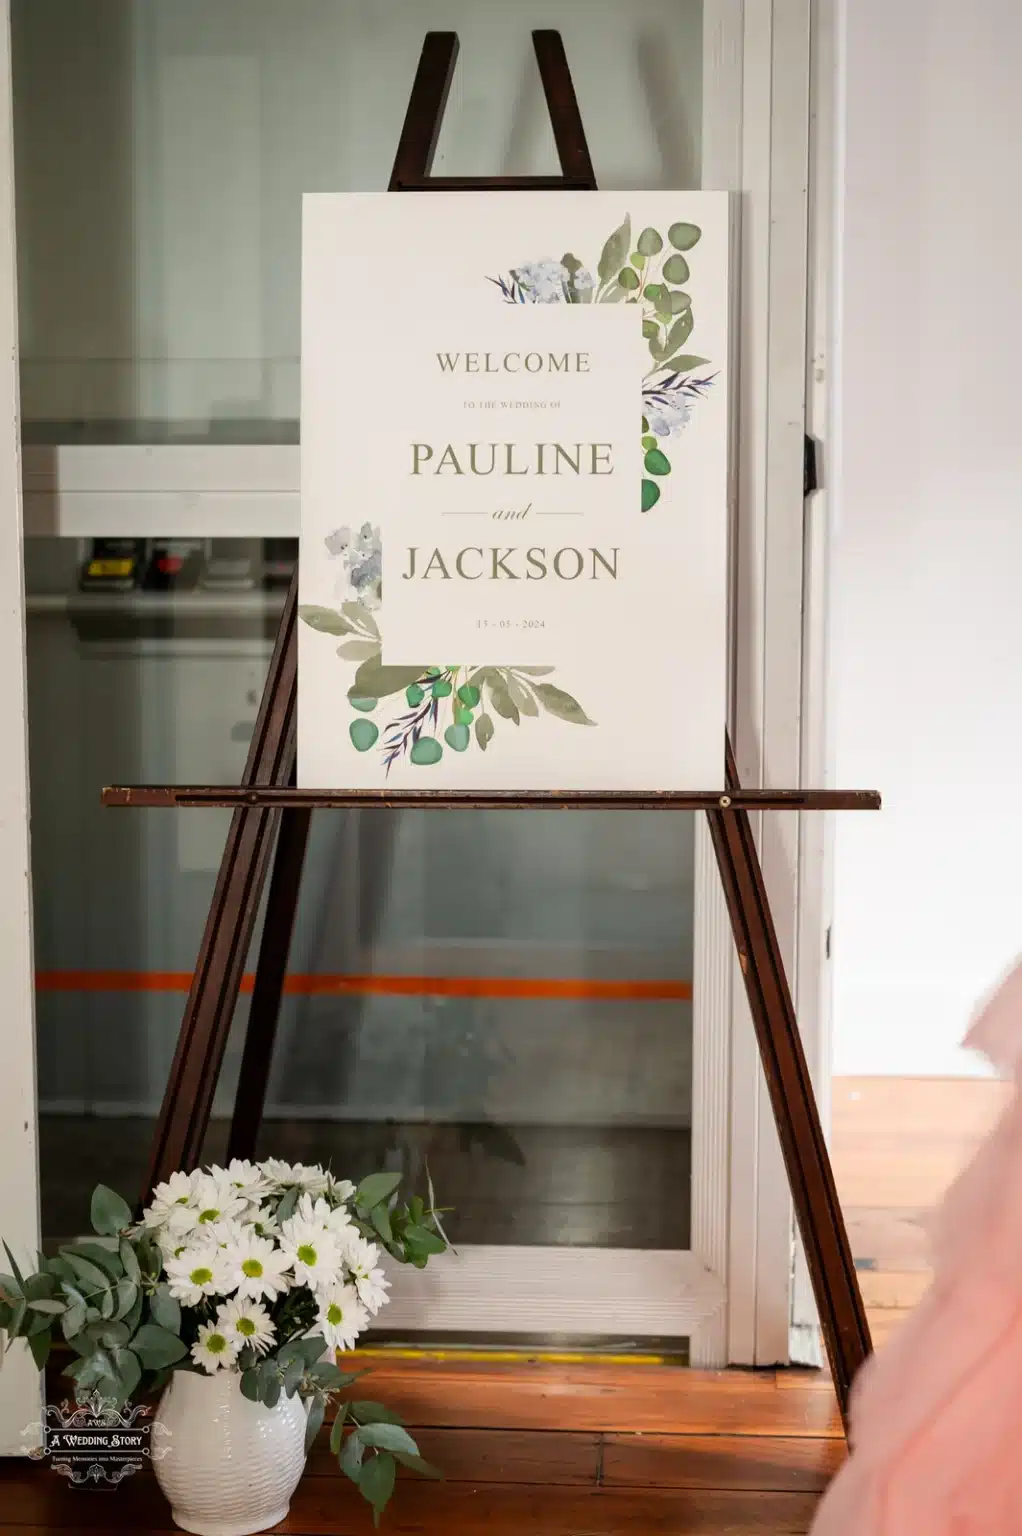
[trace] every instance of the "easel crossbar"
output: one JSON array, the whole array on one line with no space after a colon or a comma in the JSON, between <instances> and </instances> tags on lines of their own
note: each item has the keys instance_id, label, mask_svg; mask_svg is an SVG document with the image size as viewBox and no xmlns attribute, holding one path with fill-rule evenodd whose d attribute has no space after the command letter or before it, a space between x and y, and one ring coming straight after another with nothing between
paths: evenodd
<instances>
[{"instance_id":1,"label":"easel crossbar","mask_svg":"<svg viewBox=\"0 0 1022 1536\"><path fill-rule=\"evenodd\" d=\"M512 791L370 790L350 791L285 787L203 786L136 786L104 788L102 805L112 808L205 807L237 808L338 809L647 810L714 811L725 814L741 811L879 810L881 797L873 791L756 790L663 792L550 790L524 793Z\"/></svg>"}]
</instances>

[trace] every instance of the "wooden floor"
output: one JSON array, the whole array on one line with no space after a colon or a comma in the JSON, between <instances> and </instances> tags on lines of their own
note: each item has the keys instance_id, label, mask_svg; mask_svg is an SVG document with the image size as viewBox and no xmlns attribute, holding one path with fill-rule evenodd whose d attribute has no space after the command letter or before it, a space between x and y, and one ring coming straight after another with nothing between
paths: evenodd
<instances>
[{"instance_id":1,"label":"wooden floor","mask_svg":"<svg viewBox=\"0 0 1022 1536\"><path fill-rule=\"evenodd\" d=\"M807 1532L820 1494L846 1454L833 1396L826 1377L805 1372L707 1373L657 1366L458 1363L373 1357L369 1394L389 1402L414 1427L423 1451L447 1473L443 1485L401 1481L383 1527L398 1536L515 1536L528 1526L545 1536L647 1536L647 1532L697 1536L791 1536ZM834 1086L834 1162L857 1265L878 1344L906 1314L929 1282L925 1217L1000 1114L1008 1089L988 1081L838 1079ZM139 1536L173 1530L166 1505L149 1477L141 1475L111 1494L74 1490L44 1468L21 1462L0 1462L0 1530L29 1533L130 1531ZM293 1533L366 1533L372 1530L368 1511L319 1446L281 1530Z\"/></svg>"},{"instance_id":2,"label":"wooden floor","mask_svg":"<svg viewBox=\"0 0 1022 1536\"><path fill-rule=\"evenodd\" d=\"M832 1153L837 1183L875 1342L879 1346L918 1301L930 1282L926 1221L952 1181L968 1162L1005 1107L1011 1088L1003 1082L985 1079L835 1078L833 1082Z\"/></svg>"},{"instance_id":3,"label":"wooden floor","mask_svg":"<svg viewBox=\"0 0 1022 1536\"><path fill-rule=\"evenodd\" d=\"M528 1527L549 1536L675 1533L686 1536L794 1536L807 1531L820 1494L845 1454L830 1384L812 1373L701 1373L678 1367L454 1364L374 1361L371 1382L363 1388L404 1415L427 1457L445 1470L444 1484L401 1481L383 1525L391 1533L455 1533L459 1536L517 1536ZM137 1536L173 1530L167 1507L149 1475L140 1474L115 1491L76 1490L35 1464L0 1462L0 1526L35 1533L62 1531L131 1531ZM340 1474L321 1441L280 1531L364 1535L372 1529L370 1511Z\"/></svg>"}]
</instances>

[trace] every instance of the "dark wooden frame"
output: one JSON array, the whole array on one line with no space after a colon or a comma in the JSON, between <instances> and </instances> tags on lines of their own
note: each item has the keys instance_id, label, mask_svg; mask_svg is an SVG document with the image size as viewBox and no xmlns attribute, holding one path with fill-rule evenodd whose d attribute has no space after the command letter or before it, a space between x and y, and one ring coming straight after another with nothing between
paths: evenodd
<instances>
[{"instance_id":1,"label":"dark wooden frame","mask_svg":"<svg viewBox=\"0 0 1022 1536\"><path fill-rule=\"evenodd\" d=\"M156 1131L143 1197L174 1170L199 1161L272 849L276 845L229 1146L231 1156L252 1156L261 1121L313 807L568 809L572 808L704 810L708 820L842 1414L846 1414L850 1385L872 1344L749 818L750 810L876 809L881 801L873 792L747 791L739 783L730 743L725 743L727 792L651 793L532 792L523 794L304 790L294 789L297 670L297 576L285 606L241 786L107 788L102 801L110 807L228 805L234 810ZM561 37L554 31L536 31L533 40L563 174L559 177L437 178L429 174L459 48L455 33L428 33L424 42L390 182L391 191L595 189L595 178Z\"/></svg>"}]
</instances>

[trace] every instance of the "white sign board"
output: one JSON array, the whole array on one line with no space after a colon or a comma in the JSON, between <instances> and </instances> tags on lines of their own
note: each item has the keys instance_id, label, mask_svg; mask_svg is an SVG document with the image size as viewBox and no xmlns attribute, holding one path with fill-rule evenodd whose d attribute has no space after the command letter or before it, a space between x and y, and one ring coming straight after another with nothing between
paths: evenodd
<instances>
[{"instance_id":1,"label":"white sign board","mask_svg":"<svg viewBox=\"0 0 1022 1536\"><path fill-rule=\"evenodd\" d=\"M298 782L305 787L366 788L678 790L722 788L725 709L727 490L728 206L726 193L309 194L304 201Z\"/></svg>"}]
</instances>

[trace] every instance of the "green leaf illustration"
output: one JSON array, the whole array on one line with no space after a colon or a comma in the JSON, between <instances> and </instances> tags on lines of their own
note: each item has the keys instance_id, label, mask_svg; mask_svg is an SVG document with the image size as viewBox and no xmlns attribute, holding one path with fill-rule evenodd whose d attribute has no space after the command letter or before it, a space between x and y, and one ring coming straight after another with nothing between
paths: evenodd
<instances>
[{"instance_id":1,"label":"green leaf illustration","mask_svg":"<svg viewBox=\"0 0 1022 1536\"><path fill-rule=\"evenodd\" d=\"M490 716L484 712L476 718L474 729L477 743L481 750L485 751L494 734L494 725Z\"/></svg>"},{"instance_id":2,"label":"green leaf illustration","mask_svg":"<svg viewBox=\"0 0 1022 1536\"><path fill-rule=\"evenodd\" d=\"M372 712L377 706L378 700L375 698L354 698L349 695L349 702L353 708L361 712L366 713Z\"/></svg>"},{"instance_id":3,"label":"green leaf illustration","mask_svg":"<svg viewBox=\"0 0 1022 1536\"><path fill-rule=\"evenodd\" d=\"M707 365L709 360L696 355L686 354L678 354L662 365L670 371L679 374L689 372L699 367Z\"/></svg>"},{"instance_id":4,"label":"green leaf illustration","mask_svg":"<svg viewBox=\"0 0 1022 1536\"><path fill-rule=\"evenodd\" d=\"M693 319L691 310L687 310L671 327L665 344L662 350L661 356L670 357L683 345L691 333L693 326Z\"/></svg>"},{"instance_id":5,"label":"green leaf illustration","mask_svg":"<svg viewBox=\"0 0 1022 1536\"><path fill-rule=\"evenodd\" d=\"M337 654L347 659L360 662L379 657L382 650L378 641L357 639L344 642L337 648Z\"/></svg>"},{"instance_id":6,"label":"green leaf illustration","mask_svg":"<svg viewBox=\"0 0 1022 1536\"><path fill-rule=\"evenodd\" d=\"M679 251L686 251L692 248L701 238L701 229L693 224L684 222L676 222L669 227L668 238L672 246Z\"/></svg>"},{"instance_id":7,"label":"green leaf illustration","mask_svg":"<svg viewBox=\"0 0 1022 1536\"><path fill-rule=\"evenodd\" d=\"M598 267L598 274L602 282L607 283L621 268L624 264L631 246L631 233L630 216L626 215L622 223L607 239L600 257Z\"/></svg>"},{"instance_id":8,"label":"green leaf illustration","mask_svg":"<svg viewBox=\"0 0 1022 1536\"><path fill-rule=\"evenodd\" d=\"M622 268L618 274L617 280L620 287L628 292L634 291L638 289L640 285L640 278L634 269L630 265Z\"/></svg>"},{"instance_id":9,"label":"green leaf illustration","mask_svg":"<svg viewBox=\"0 0 1022 1536\"><path fill-rule=\"evenodd\" d=\"M668 258L665 262L662 269L664 278L672 284L681 284L687 282L690 276L690 270L687 262L683 256L677 254Z\"/></svg>"},{"instance_id":10,"label":"green leaf illustration","mask_svg":"<svg viewBox=\"0 0 1022 1536\"><path fill-rule=\"evenodd\" d=\"M487 686L491 702L497 714L504 718L511 720L517 725L520 721L519 711L512 699L508 688L503 676L494 671L487 679Z\"/></svg>"},{"instance_id":11,"label":"green leaf illustration","mask_svg":"<svg viewBox=\"0 0 1022 1536\"><path fill-rule=\"evenodd\" d=\"M644 459L644 466L648 474L664 476L671 472L670 462L665 454L657 447L646 452Z\"/></svg>"},{"instance_id":12,"label":"green leaf illustration","mask_svg":"<svg viewBox=\"0 0 1022 1536\"><path fill-rule=\"evenodd\" d=\"M641 486L641 503L643 513L648 512L660 498L660 488L653 480L643 478Z\"/></svg>"},{"instance_id":13,"label":"green leaf illustration","mask_svg":"<svg viewBox=\"0 0 1022 1536\"><path fill-rule=\"evenodd\" d=\"M382 666L378 660L369 659L360 665L348 693L349 701L358 698L383 698L404 690L422 676L424 668L418 667Z\"/></svg>"},{"instance_id":14,"label":"green leaf illustration","mask_svg":"<svg viewBox=\"0 0 1022 1536\"><path fill-rule=\"evenodd\" d=\"M465 684L458 688L458 697L462 704L469 708L473 708L478 705L480 697L480 692L479 688L471 684Z\"/></svg>"},{"instance_id":15,"label":"green leaf illustration","mask_svg":"<svg viewBox=\"0 0 1022 1536\"><path fill-rule=\"evenodd\" d=\"M441 759L443 751L441 743L433 737L425 736L420 736L411 749L410 754L411 763L421 766L433 765Z\"/></svg>"},{"instance_id":16,"label":"green leaf illustration","mask_svg":"<svg viewBox=\"0 0 1022 1536\"><path fill-rule=\"evenodd\" d=\"M452 684L447 678L439 678L431 684L431 691L434 698L444 698L449 696L452 692Z\"/></svg>"},{"instance_id":17,"label":"green leaf illustration","mask_svg":"<svg viewBox=\"0 0 1022 1536\"><path fill-rule=\"evenodd\" d=\"M539 683L535 687L540 704L550 713L558 718L571 723L591 726L596 724L586 714L578 702L573 696L551 684Z\"/></svg>"},{"instance_id":18,"label":"green leaf illustration","mask_svg":"<svg viewBox=\"0 0 1022 1536\"><path fill-rule=\"evenodd\" d=\"M380 633L377 625L369 609L361 602L357 600L350 600L342 604L342 613L350 620L376 638L380 639Z\"/></svg>"},{"instance_id":19,"label":"green leaf illustration","mask_svg":"<svg viewBox=\"0 0 1022 1536\"><path fill-rule=\"evenodd\" d=\"M463 752L469 747L471 736L470 727L466 724L455 723L451 725L446 729L444 738L447 744L456 752Z\"/></svg>"},{"instance_id":20,"label":"green leaf illustration","mask_svg":"<svg viewBox=\"0 0 1022 1536\"><path fill-rule=\"evenodd\" d=\"M658 441L656 437L651 435L644 435L640 441L645 452L658 446Z\"/></svg>"},{"instance_id":21,"label":"green leaf illustration","mask_svg":"<svg viewBox=\"0 0 1022 1536\"><path fill-rule=\"evenodd\" d=\"M646 256L656 255L663 247L663 240L660 234L651 227L646 227L639 236L637 242L637 249Z\"/></svg>"},{"instance_id":22,"label":"green leaf illustration","mask_svg":"<svg viewBox=\"0 0 1022 1536\"><path fill-rule=\"evenodd\" d=\"M509 674L506 678L506 682L511 699L522 715L533 717L538 717L539 710L535 700L529 692L514 676Z\"/></svg>"},{"instance_id":23,"label":"green leaf illustration","mask_svg":"<svg viewBox=\"0 0 1022 1536\"><path fill-rule=\"evenodd\" d=\"M333 635L342 635L356 633L355 627L338 612L321 606L307 605L299 608L299 618L313 629Z\"/></svg>"},{"instance_id":24,"label":"green leaf illustration","mask_svg":"<svg viewBox=\"0 0 1022 1536\"><path fill-rule=\"evenodd\" d=\"M379 729L375 722L366 718L359 718L352 721L349 726L349 737L356 751L365 752L371 749L379 738Z\"/></svg>"},{"instance_id":25,"label":"green leaf illustration","mask_svg":"<svg viewBox=\"0 0 1022 1536\"><path fill-rule=\"evenodd\" d=\"M656 312L661 319L669 319L674 313L672 305L674 296L670 290L662 289L657 295L654 302Z\"/></svg>"}]
</instances>

